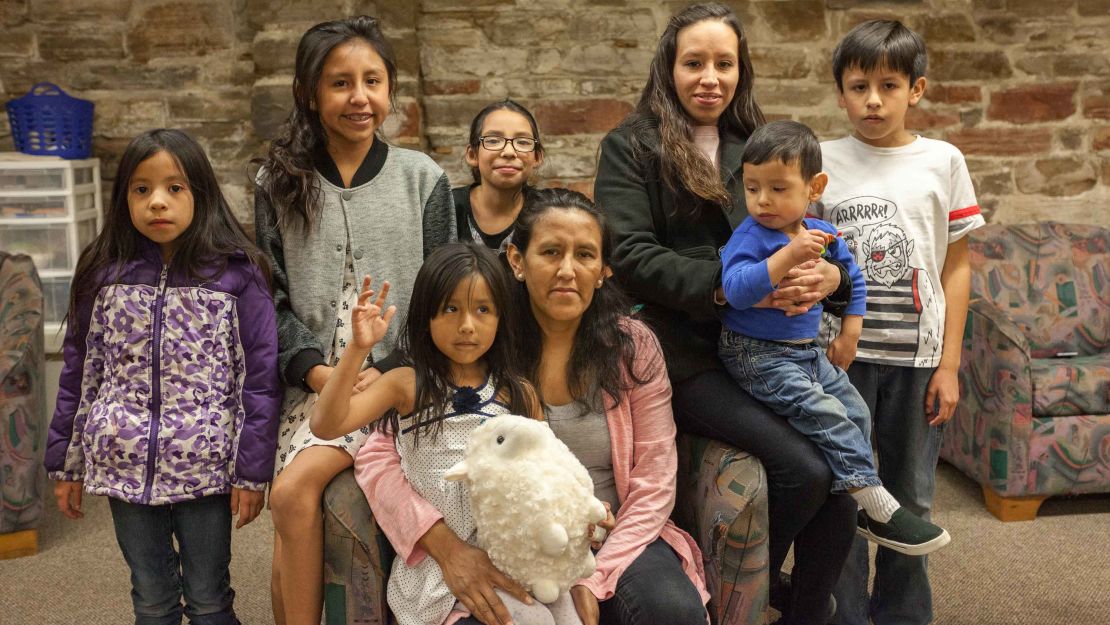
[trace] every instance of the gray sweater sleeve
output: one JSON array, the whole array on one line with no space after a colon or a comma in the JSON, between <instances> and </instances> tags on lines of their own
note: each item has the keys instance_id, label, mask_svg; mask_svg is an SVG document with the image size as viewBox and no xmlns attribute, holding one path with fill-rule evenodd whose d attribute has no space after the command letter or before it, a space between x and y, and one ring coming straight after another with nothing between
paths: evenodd
<instances>
[{"instance_id":1,"label":"gray sweater sleeve","mask_svg":"<svg viewBox=\"0 0 1110 625\"><path fill-rule=\"evenodd\" d=\"M278 336L278 363L283 381L289 386L305 388L304 376L313 366L325 364L323 350L313 333L296 315L291 308L289 293L288 276L285 266L284 251L275 211L265 190L255 186L255 233L256 243L269 259L272 270L273 298L276 309Z\"/></svg>"},{"instance_id":2,"label":"gray sweater sleeve","mask_svg":"<svg viewBox=\"0 0 1110 625\"><path fill-rule=\"evenodd\" d=\"M446 243L458 241L453 201L448 178L446 174L441 174L425 204L423 212L423 254L425 258L437 247Z\"/></svg>"}]
</instances>

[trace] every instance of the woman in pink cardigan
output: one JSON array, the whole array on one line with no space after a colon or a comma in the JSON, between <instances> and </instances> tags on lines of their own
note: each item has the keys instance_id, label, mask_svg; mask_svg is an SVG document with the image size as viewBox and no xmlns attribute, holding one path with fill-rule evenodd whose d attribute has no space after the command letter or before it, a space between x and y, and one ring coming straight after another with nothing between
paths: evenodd
<instances>
[{"instance_id":1,"label":"woman in pink cardigan","mask_svg":"<svg viewBox=\"0 0 1110 625\"><path fill-rule=\"evenodd\" d=\"M563 189L537 190L518 217L507 256L515 277L522 283L517 309L524 330L519 349L524 367L539 390L553 430L589 469L597 496L611 507L610 532L596 553L597 571L571 588L575 608L584 625L695 625L709 622L704 606L710 597L705 587L701 553L692 538L668 520L674 505L677 459L670 387L657 339L641 322L627 318L628 302L610 279L608 233L602 216L584 195ZM399 555L411 566L431 556L444 572L445 583L466 609L453 612L445 623L507 625L512 619L494 588L523 599L526 593L492 566L486 554L453 534L443 522L441 513L415 493L402 473L391 435L376 432L356 456L356 476L380 525Z\"/></svg>"}]
</instances>

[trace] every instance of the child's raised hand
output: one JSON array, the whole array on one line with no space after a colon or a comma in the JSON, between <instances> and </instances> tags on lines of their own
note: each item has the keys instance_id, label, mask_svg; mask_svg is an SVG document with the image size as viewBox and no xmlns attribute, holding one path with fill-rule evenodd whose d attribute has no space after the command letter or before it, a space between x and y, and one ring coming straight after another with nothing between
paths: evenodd
<instances>
[{"instance_id":1,"label":"child's raised hand","mask_svg":"<svg viewBox=\"0 0 1110 625\"><path fill-rule=\"evenodd\" d=\"M385 300L390 288L389 281L384 281L380 292L376 298L372 300L375 293L371 288L371 277L367 275L363 278L362 290L358 299L358 304L352 312L352 343L354 347L362 349L370 349L383 338L396 311L396 307L392 305L385 309Z\"/></svg>"},{"instance_id":2,"label":"child's raised hand","mask_svg":"<svg viewBox=\"0 0 1110 625\"><path fill-rule=\"evenodd\" d=\"M253 491L241 488L233 487L231 491L230 500L230 507L232 515L237 515L238 519L234 529L239 529L254 520L260 513L264 503L264 491Z\"/></svg>"},{"instance_id":3,"label":"child's raised hand","mask_svg":"<svg viewBox=\"0 0 1110 625\"><path fill-rule=\"evenodd\" d=\"M56 481L54 488L54 493L59 510L67 517L71 519L78 519L83 518L84 514L81 510L83 485L82 481Z\"/></svg>"},{"instance_id":4,"label":"child's raised hand","mask_svg":"<svg viewBox=\"0 0 1110 625\"><path fill-rule=\"evenodd\" d=\"M787 248L795 263L799 263L820 258L824 251L828 242L825 232L817 229L810 229L802 232L797 235L788 243Z\"/></svg>"}]
</instances>

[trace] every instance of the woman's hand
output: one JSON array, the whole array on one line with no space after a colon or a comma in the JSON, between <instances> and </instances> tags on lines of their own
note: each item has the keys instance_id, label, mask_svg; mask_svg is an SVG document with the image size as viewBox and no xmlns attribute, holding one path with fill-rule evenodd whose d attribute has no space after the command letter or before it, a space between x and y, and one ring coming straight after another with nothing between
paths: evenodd
<instances>
[{"instance_id":1,"label":"woman's hand","mask_svg":"<svg viewBox=\"0 0 1110 625\"><path fill-rule=\"evenodd\" d=\"M611 506L609 502L602 502L605 508L607 516L605 520L601 521L595 525L592 523L588 524L587 531L587 536L591 537L590 547L595 550L600 550L605 538L615 527L615 517L611 510ZM595 533L595 528L602 528L607 533L599 540L591 540Z\"/></svg>"},{"instance_id":2,"label":"woman's hand","mask_svg":"<svg viewBox=\"0 0 1110 625\"><path fill-rule=\"evenodd\" d=\"M841 277L840 270L834 265L819 259L805 262L793 267L779 284L777 289L756 306L778 308L784 311L788 317L806 313L816 303L838 289Z\"/></svg>"},{"instance_id":3,"label":"woman's hand","mask_svg":"<svg viewBox=\"0 0 1110 625\"><path fill-rule=\"evenodd\" d=\"M389 281L383 282L381 291L377 298L371 301L375 293L371 288L371 277L367 274L363 280L361 293L358 298L358 303L353 310L351 315L352 335L352 346L358 349L370 349L383 338L396 311L396 306L385 307L385 300L390 288Z\"/></svg>"},{"instance_id":4,"label":"woman's hand","mask_svg":"<svg viewBox=\"0 0 1110 625\"><path fill-rule=\"evenodd\" d=\"M472 616L486 625L507 625L512 622L510 613L493 589L500 588L526 604L530 604L534 601L520 585L506 576L493 565L485 551L470 545L458 538L443 521L439 521L418 541L440 567L449 590L470 612Z\"/></svg>"},{"instance_id":5,"label":"woman's hand","mask_svg":"<svg viewBox=\"0 0 1110 625\"><path fill-rule=\"evenodd\" d=\"M56 481L54 488L54 493L59 510L67 517L71 519L78 519L83 518L84 514L81 510L83 483L82 481Z\"/></svg>"},{"instance_id":6,"label":"woman's hand","mask_svg":"<svg viewBox=\"0 0 1110 625\"><path fill-rule=\"evenodd\" d=\"M597 599L589 589L582 585L576 585L571 588L570 593L578 615L583 625L598 625L599 621L599 607Z\"/></svg>"}]
</instances>

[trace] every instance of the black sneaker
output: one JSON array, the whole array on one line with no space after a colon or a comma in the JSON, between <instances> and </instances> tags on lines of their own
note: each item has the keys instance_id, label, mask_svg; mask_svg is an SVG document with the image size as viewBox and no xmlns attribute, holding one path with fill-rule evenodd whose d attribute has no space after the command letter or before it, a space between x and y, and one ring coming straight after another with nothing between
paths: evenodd
<instances>
[{"instance_id":1,"label":"black sneaker","mask_svg":"<svg viewBox=\"0 0 1110 625\"><path fill-rule=\"evenodd\" d=\"M861 509L858 514L857 525L857 532L867 539L879 545L907 555L919 556L928 554L941 548L949 543L950 537L946 530L920 518L903 507L899 507L886 524L872 519Z\"/></svg>"}]
</instances>

